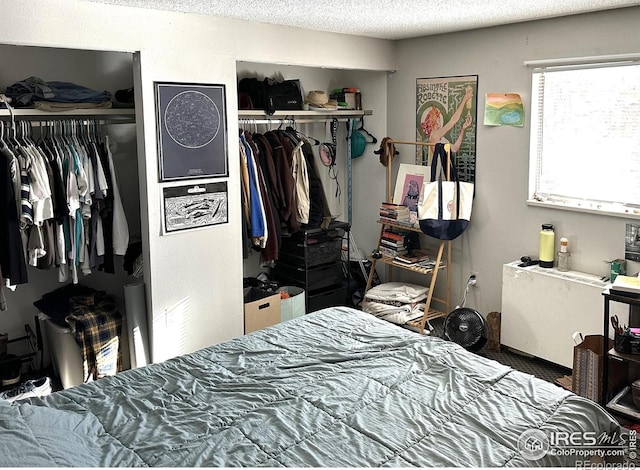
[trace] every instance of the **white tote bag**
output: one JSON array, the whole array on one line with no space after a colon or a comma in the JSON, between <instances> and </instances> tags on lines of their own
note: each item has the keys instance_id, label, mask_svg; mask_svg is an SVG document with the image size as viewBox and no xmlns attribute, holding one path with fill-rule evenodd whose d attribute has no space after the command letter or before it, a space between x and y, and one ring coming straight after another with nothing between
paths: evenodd
<instances>
[{"instance_id":1,"label":"white tote bag","mask_svg":"<svg viewBox=\"0 0 640 470\"><path fill-rule=\"evenodd\" d=\"M423 184L418 205L418 217L421 230L429 236L442 240L453 240L465 231L470 221L474 191L474 183L460 182L453 162L448 158L443 144L436 144L431 169L431 182ZM450 173L450 180L444 180L444 170L448 165Z\"/></svg>"}]
</instances>

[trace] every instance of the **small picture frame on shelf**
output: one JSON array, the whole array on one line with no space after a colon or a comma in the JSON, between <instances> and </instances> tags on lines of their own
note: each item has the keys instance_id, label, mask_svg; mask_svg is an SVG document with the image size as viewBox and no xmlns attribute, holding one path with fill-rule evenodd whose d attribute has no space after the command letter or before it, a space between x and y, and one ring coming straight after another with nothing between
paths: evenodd
<instances>
[{"instance_id":1,"label":"small picture frame on shelf","mask_svg":"<svg viewBox=\"0 0 640 470\"><path fill-rule=\"evenodd\" d=\"M401 163L399 167L394 190L393 203L407 206L411 214L411 221L417 224L417 207L420 194L423 184L430 181L430 166L417 165Z\"/></svg>"}]
</instances>

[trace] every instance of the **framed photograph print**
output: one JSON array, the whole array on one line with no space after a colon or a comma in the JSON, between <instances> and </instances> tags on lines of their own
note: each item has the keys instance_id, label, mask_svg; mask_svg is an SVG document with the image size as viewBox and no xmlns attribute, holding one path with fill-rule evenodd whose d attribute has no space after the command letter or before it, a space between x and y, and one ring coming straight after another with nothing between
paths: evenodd
<instances>
[{"instance_id":1,"label":"framed photograph print","mask_svg":"<svg viewBox=\"0 0 640 470\"><path fill-rule=\"evenodd\" d=\"M420 142L451 144L451 148L460 181L475 183L476 163L477 103L478 75L431 78L418 78L416 84L416 140ZM433 152L433 145L417 147L416 163L420 165L430 165Z\"/></svg>"},{"instance_id":2,"label":"framed photograph print","mask_svg":"<svg viewBox=\"0 0 640 470\"><path fill-rule=\"evenodd\" d=\"M225 89L225 85L213 85L155 82L158 141L158 150L161 181L185 179L228 176L228 167Z\"/></svg>"},{"instance_id":3,"label":"framed photograph print","mask_svg":"<svg viewBox=\"0 0 640 470\"><path fill-rule=\"evenodd\" d=\"M421 189L424 183L430 181L430 174L431 170L429 166L415 165L401 163L399 166L394 192L393 203L407 206L411 212L417 212L417 205Z\"/></svg>"},{"instance_id":4,"label":"framed photograph print","mask_svg":"<svg viewBox=\"0 0 640 470\"><path fill-rule=\"evenodd\" d=\"M162 195L164 215L164 232L167 233L195 229L213 225L228 223L228 194L226 181L219 182L182 186L164 187Z\"/></svg>"},{"instance_id":5,"label":"framed photograph print","mask_svg":"<svg viewBox=\"0 0 640 470\"><path fill-rule=\"evenodd\" d=\"M393 199L393 203L408 206L410 213L410 222L416 226L418 223L418 203L423 184L430 181L431 174L431 170L429 166L416 165L401 163L398 170L394 191Z\"/></svg>"}]
</instances>

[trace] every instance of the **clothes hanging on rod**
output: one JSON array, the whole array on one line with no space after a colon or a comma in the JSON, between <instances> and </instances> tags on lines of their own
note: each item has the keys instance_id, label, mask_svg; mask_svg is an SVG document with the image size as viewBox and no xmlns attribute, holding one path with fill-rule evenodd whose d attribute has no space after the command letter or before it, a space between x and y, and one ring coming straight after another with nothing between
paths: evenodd
<instances>
[{"instance_id":1,"label":"clothes hanging on rod","mask_svg":"<svg viewBox=\"0 0 640 470\"><path fill-rule=\"evenodd\" d=\"M263 201L263 192L259 180L258 182L259 175L253 151L245 136L241 133L240 138L240 145L241 164L243 179L243 187L248 195L247 211L249 215L252 242L261 248L265 248L268 235L267 223L265 213L265 205Z\"/></svg>"},{"instance_id":2,"label":"clothes hanging on rod","mask_svg":"<svg viewBox=\"0 0 640 470\"><path fill-rule=\"evenodd\" d=\"M40 123L38 136L34 136L33 123L22 121L16 122L12 115L12 122L0 122L0 185L4 188L0 213L0 234L8 243L0 243L0 267L4 284L13 287L28 282L26 264L42 269L58 268L58 280L63 283L70 279L76 284L80 273L88 276L94 269L115 273L114 255L125 255L129 240L129 231L120 196L108 136L104 127L96 121L69 120Z\"/></svg>"},{"instance_id":3,"label":"clothes hanging on rod","mask_svg":"<svg viewBox=\"0 0 640 470\"><path fill-rule=\"evenodd\" d=\"M261 252L262 261L269 262L277 260L282 233L294 233L303 228L324 226L330 221L331 217L318 173L312 146L315 142L289 126L284 129L269 130L263 133L240 130L240 156L242 180L244 225L252 248Z\"/></svg>"},{"instance_id":4,"label":"clothes hanging on rod","mask_svg":"<svg viewBox=\"0 0 640 470\"><path fill-rule=\"evenodd\" d=\"M268 234L263 244L263 248L260 248L263 261L268 262L275 261L278 257L282 229L279 223L276 196L269 189L273 180L277 181L277 171L274 163L272 159L271 150L264 135L245 132L245 137L250 147L251 151L247 156L255 161L256 173L259 179L260 184L255 194L245 193L246 196L260 199L265 209L265 220L267 224ZM255 235L252 229L245 232L250 238ZM246 224L251 224L251 218L246 218ZM258 249L255 243L251 246Z\"/></svg>"}]
</instances>

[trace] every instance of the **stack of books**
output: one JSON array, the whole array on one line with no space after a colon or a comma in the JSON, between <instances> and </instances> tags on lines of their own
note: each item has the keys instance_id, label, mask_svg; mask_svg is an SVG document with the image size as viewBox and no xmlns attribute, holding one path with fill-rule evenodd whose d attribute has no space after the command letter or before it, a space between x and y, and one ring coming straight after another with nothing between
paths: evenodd
<instances>
[{"instance_id":1,"label":"stack of books","mask_svg":"<svg viewBox=\"0 0 640 470\"><path fill-rule=\"evenodd\" d=\"M411 226L411 215L408 207L403 205L383 202L380 207L379 216L380 214L380 220L385 223L393 223L395 224Z\"/></svg>"},{"instance_id":2,"label":"stack of books","mask_svg":"<svg viewBox=\"0 0 640 470\"><path fill-rule=\"evenodd\" d=\"M610 294L634 297L640 296L640 279L636 276L617 275L610 289Z\"/></svg>"},{"instance_id":3,"label":"stack of books","mask_svg":"<svg viewBox=\"0 0 640 470\"><path fill-rule=\"evenodd\" d=\"M399 265L409 266L434 267L436 262L430 257L428 253L420 250L413 250L412 254L399 254L394 257L393 262Z\"/></svg>"},{"instance_id":4,"label":"stack of books","mask_svg":"<svg viewBox=\"0 0 640 470\"><path fill-rule=\"evenodd\" d=\"M407 251L404 244L406 233L404 232L389 230L383 230L381 239L379 249L383 256L393 258L397 255L406 253Z\"/></svg>"}]
</instances>

